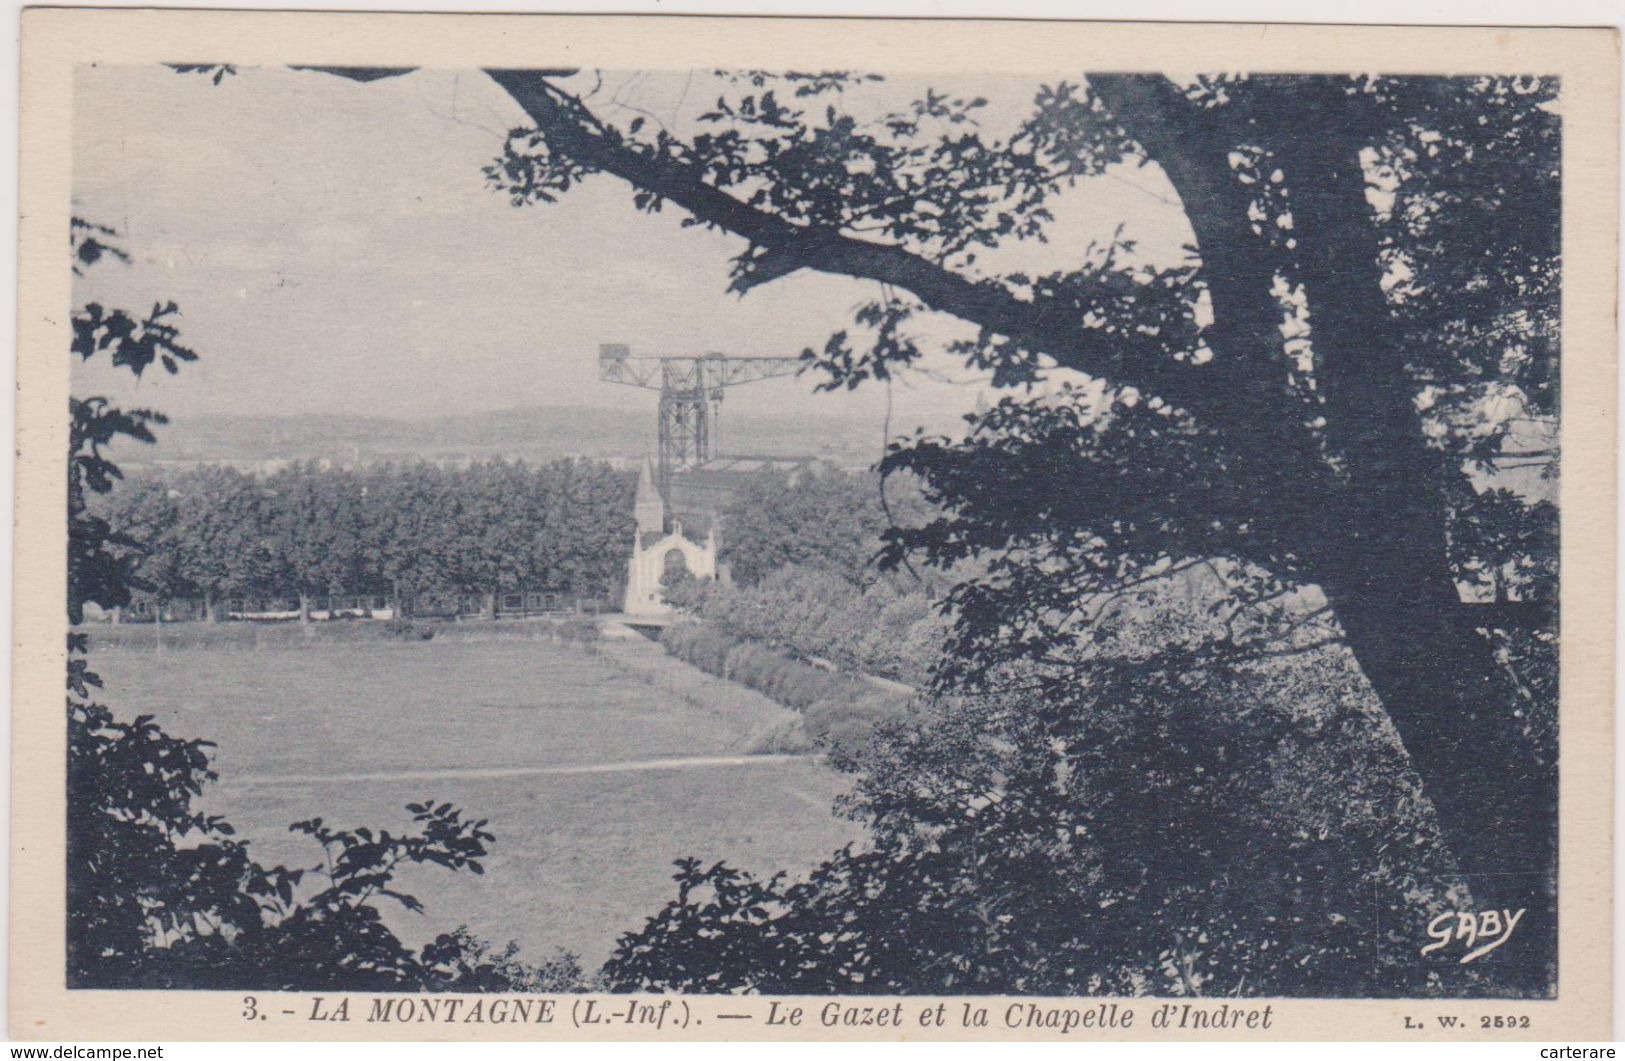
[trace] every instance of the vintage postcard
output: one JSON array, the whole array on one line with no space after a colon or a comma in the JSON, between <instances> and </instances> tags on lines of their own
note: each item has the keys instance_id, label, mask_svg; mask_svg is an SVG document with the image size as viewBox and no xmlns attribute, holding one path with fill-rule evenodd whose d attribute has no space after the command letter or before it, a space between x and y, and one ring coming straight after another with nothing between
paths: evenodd
<instances>
[{"instance_id":1,"label":"vintage postcard","mask_svg":"<svg viewBox=\"0 0 1625 1061\"><path fill-rule=\"evenodd\" d=\"M1607 30L32 9L24 15L10 1034L19 1039L1604 1039L1611 1034L1617 37Z\"/></svg>"}]
</instances>

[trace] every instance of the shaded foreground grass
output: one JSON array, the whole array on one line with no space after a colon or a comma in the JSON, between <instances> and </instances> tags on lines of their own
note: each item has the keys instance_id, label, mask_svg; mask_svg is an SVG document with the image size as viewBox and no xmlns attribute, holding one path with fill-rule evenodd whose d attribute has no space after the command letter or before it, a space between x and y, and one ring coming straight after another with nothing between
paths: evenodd
<instances>
[{"instance_id":1,"label":"shaded foreground grass","mask_svg":"<svg viewBox=\"0 0 1625 1061\"><path fill-rule=\"evenodd\" d=\"M416 943L462 923L493 940L517 939L532 957L562 945L596 966L621 932L636 928L672 896L671 861L682 855L727 859L757 869L803 871L858 832L829 809L844 780L815 760L754 757L743 754L793 715L757 694L690 668L641 638L606 642L595 649L518 636L409 642L276 635L272 646L241 636L224 644L161 649L143 633L103 639L95 666L108 681L107 701L126 717L149 712L170 732L215 740L220 779L203 806L230 819L264 862L309 863L316 849L285 831L290 822L319 815L336 824L400 828L409 800L448 800L489 821L497 839L484 876L424 871L403 875L402 884L426 903L426 916L391 916L403 938ZM641 768L550 773L548 768L584 768L639 763ZM659 760L705 760L667 767Z\"/></svg>"}]
</instances>

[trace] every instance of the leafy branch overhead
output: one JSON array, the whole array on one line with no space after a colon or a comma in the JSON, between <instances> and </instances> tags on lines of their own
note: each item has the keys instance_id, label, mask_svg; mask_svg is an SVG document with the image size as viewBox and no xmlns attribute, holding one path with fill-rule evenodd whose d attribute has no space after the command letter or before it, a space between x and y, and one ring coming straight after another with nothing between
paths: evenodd
<instances>
[{"instance_id":1,"label":"leafy branch overhead","mask_svg":"<svg viewBox=\"0 0 1625 1061\"><path fill-rule=\"evenodd\" d=\"M133 572L140 544L88 509L88 494L107 494L122 475L105 450L120 437L150 444L154 439L151 427L168 422L161 413L148 409L122 409L104 397L69 398L69 548L70 552L69 621L80 622L85 602L113 608L128 604L130 586L140 584ZM174 302L156 303L144 318L93 302L73 309L70 353L82 361L101 354L113 365L138 377L156 361L173 375L183 362L196 361L197 355L179 342L179 332L171 320L180 313ZM70 251L75 275L106 259L129 263L130 257L119 245L116 230L75 217L70 223Z\"/></svg>"}]
</instances>

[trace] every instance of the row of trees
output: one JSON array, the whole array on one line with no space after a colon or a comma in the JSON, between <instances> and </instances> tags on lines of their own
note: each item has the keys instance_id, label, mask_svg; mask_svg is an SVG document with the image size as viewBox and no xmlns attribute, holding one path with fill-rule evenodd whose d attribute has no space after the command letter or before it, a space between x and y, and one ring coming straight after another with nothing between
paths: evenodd
<instances>
[{"instance_id":1,"label":"row of trees","mask_svg":"<svg viewBox=\"0 0 1625 1061\"><path fill-rule=\"evenodd\" d=\"M426 463L347 470L300 463L261 479L224 466L205 466L179 474L136 477L99 507L138 543L119 552L138 585L162 600L199 598L212 616L226 597L299 597L304 607L312 597L333 594L387 595L406 604L426 596L479 595L489 602L504 589L546 590L600 601L614 598L631 532L632 481L628 475L602 462L563 460L537 466L498 460L451 471Z\"/></svg>"}]
</instances>

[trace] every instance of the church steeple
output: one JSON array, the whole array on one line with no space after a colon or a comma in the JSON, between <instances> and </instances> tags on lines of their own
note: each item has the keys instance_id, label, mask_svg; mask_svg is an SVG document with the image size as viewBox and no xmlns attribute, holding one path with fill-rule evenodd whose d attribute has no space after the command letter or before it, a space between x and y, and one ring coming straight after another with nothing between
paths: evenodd
<instances>
[{"instance_id":1,"label":"church steeple","mask_svg":"<svg viewBox=\"0 0 1625 1061\"><path fill-rule=\"evenodd\" d=\"M640 471L635 497L634 512L637 531L640 538L645 537L658 538L664 534L665 515L664 504L656 484L652 462L646 458Z\"/></svg>"}]
</instances>

